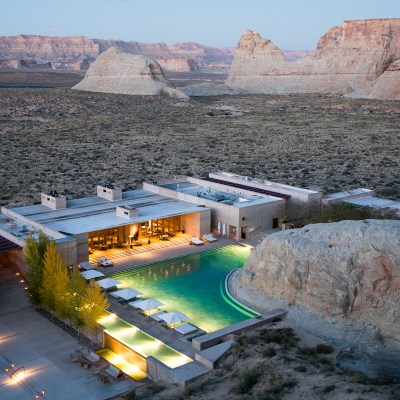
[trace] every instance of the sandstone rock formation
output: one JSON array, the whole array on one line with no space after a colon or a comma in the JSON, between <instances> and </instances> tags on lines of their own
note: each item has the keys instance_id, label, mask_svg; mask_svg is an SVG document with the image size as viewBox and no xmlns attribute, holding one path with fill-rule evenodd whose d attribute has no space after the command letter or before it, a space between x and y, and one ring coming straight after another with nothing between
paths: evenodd
<instances>
[{"instance_id":1,"label":"sandstone rock formation","mask_svg":"<svg viewBox=\"0 0 400 400\"><path fill-rule=\"evenodd\" d=\"M185 94L175 89L171 83L166 79L160 66L157 62L145 56L123 53L119 48L111 48L99 56L96 61L92 64L87 72L85 78L72 89L96 92L129 94L132 95L154 95L163 94L177 98L188 98Z\"/></svg>"},{"instance_id":2,"label":"sandstone rock formation","mask_svg":"<svg viewBox=\"0 0 400 400\"><path fill-rule=\"evenodd\" d=\"M400 100L400 59L387 67L383 74L376 79L371 86L361 90L346 95L346 97L359 98L379 99L396 100Z\"/></svg>"},{"instance_id":3,"label":"sandstone rock formation","mask_svg":"<svg viewBox=\"0 0 400 400\"><path fill-rule=\"evenodd\" d=\"M246 31L240 39L226 84L231 87L245 89L252 92L263 93L306 93L315 92L344 94L363 89L369 86L395 61L400 59L400 19L375 19L369 20L346 21L340 26L334 27L322 36L314 52L295 62L286 61L283 52L269 40L261 38L258 32L252 31Z\"/></svg>"},{"instance_id":4,"label":"sandstone rock formation","mask_svg":"<svg viewBox=\"0 0 400 400\"><path fill-rule=\"evenodd\" d=\"M247 291L263 293L282 299L291 304L301 306L314 311L323 316L340 321L349 320L378 327L382 337L400 341L400 221L380 220L367 220L363 221L343 221L338 223L309 225L301 229L284 231L268 236L254 251L237 278L243 294Z\"/></svg>"},{"instance_id":5,"label":"sandstone rock formation","mask_svg":"<svg viewBox=\"0 0 400 400\"><path fill-rule=\"evenodd\" d=\"M158 64L159 63L163 70L165 70L173 72L189 72L198 71L199 68L197 64L194 60L187 57L182 57L184 58L157 59Z\"/></svg>"},{"instance_id":6,"label":"sandstone rock formation","mask_svg":"<svg viewBox=\"0 0 400 400\"><path fill-rule=\"evenodd\" d=\"M67 63L72 62L86 58L95 59L99 54L99 45L95 43L89 38L82 36L58 37L47 37L35 35L19 35L10 37L4 36L0 36L0 59L41 60L48 62L55 61Z\"/></svg>"},{"instance_id":7,"label":"sandstone rock formation","mask_svg":"<svg viewBox=\"0 0 400 400\"><path fill-rule=\"evenodd\" d=\"M172 45L161 43L148 44L132 41L127 42L118 40L90 39L84 36L62 37L51 37L35 35L20 35L16 36L0 36L0 60L31 60L43 63L50 62L59 64L65 68L76 69L74 62L83 60L94 61L100 54L112 47L117 47L126 53L144 55L154 59L183 59L188 58L206 68L221 64L229 66L232 60L235 49L231 48L216 48L195 43L179 43Z\"/></svg>"}]
</instances>

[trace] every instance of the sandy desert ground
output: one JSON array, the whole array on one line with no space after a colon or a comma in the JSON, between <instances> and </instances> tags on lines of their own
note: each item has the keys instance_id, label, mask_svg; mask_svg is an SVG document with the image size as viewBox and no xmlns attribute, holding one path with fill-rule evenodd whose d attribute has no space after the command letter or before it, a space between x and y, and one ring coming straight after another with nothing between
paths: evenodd
<instances>
[{"instance_id":1,"label":"sandy desert ground","mask_svg":"<svg viewBox=\"0 0 400 400\"><path fill-rule=\"evenodd\" d=\"M73 198L94 193L96 184L106 179L124 188L138 187L143 180L153 180L183 174L202 176L213 170L226 170L304 187L319 188L326 193L363 186L377 189L380 193L400 199L400 135L399 131L400 103L364 100L351 100L336 96L306 95L249 95L194 98L188 101L179 101L163 97L147 97L81 92L65 88L41 89L4 89L0 90L0 162L2 166L0 181L0 204L7 206L23 205L38 201L40 192L55 189Z\"/></svg>"}]
</instances>

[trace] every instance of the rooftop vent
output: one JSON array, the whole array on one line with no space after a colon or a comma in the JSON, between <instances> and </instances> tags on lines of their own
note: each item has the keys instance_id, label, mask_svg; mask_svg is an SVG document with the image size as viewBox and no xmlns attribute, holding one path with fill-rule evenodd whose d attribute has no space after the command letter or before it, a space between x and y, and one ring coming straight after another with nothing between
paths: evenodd
<instances>
[{"instance_id":1,"label":"rooftop vent","mask_svg":"<svg viewBox=\"0 0 400 400\"><path fill-rule=\"evenodd\" d=\"M106 182L102 185L97 185L97 196L105 199L111 201L117 201L122 199L122 190L119 188L114 187L110 182Z\"/></svg>"},{"instance_id":2,"label":"rooftop vent","mask_svg":"<svg viewBox=\"0 0 400 400\"><path fill-rule=\"evenodd\" d=\"M119 217L129 219L135 218L139 216L139 209L131 206L125 205L127 206L117 206L116 209L116 213L117 217Z\"/></svg>"},{"instance_id":3,"label":"rooftop vent","mask_svg":"<svg viewBox=\"0 0 400 400\"><path fill-rule=\"evenodd\" d=\"M41 201L42 205L43 205L50 208L54 210L63 209L67 207L66 201L66 197L59 194L56 190L53 190L48 193L41 193Z\"/></svg>"}]
</instances>

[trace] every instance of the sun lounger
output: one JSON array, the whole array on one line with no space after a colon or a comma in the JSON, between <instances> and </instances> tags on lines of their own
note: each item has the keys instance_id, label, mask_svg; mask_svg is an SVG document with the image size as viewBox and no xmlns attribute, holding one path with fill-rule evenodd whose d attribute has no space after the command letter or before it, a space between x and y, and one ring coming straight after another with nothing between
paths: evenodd
<instances>
[{"instance_id":1,"label":"sun lounger","mask_svg":"<svg viewBox=\"0 0 400 400\"><path fill-rule=\"evenodd\" d=\"M93 363L96 363L100 361L100 356L92 351L91 352L85 355L85 358Z\"/></svg>"},{"instance_id":2,"label":"sun lounger","mask_svg":"<svg viewBox=\"0 0 400 400\"><path fill-rule=\"evenodd\" d=\"M174 330L184 335L197 331L198 329L197 327L188 323L184 323L175 327Z\"/></svg>"},{"instance_id":3,"label":"sun lounger","mask_svg":"<svg viewBox=\"0 0 400 400\"><path fill-rule=\"evenodd\" d=\"M129 302L128 305L136 309L139 308L136 306L144 300L135 300L137 301Z\"/></svg>"},{"instance_id":4,"label":"sun lounger","mask_svg":"<svg viewBox=\"0 0 400 400\"><path fill-rule=\"evenodd\" d=\"M163 321L160 318L161 315L166 314L166 311L162 310L160 311L159 311L155 313L150 315L150 319L151 318L159 322Z\"/></svg>"},{"instance_id":5,"label":"sun lounger","mask_svg":"<svg viewBox=\"0 0 400 400\"><path fill-rule=\"evenodd\" d=\"M194 245L198 246L200 245L204 245L204 242L196 237L194 237L190 239L189 243L190 245Z\"/></svg>"},{"instance_id":6,"label":"sun lounger","mask_svg":"<svg viewBox=\"0 0 400 400\"><path fill-rule=\"evenodd\" d=\"M115 379L119 379L123 374L123 372L119 370L119 369L112 365L110 365L109 368L106 369L105 372L106 373Z\"/></svg>"},{"instance_id":7,"label":"sun lounger","mask_svg":"<svg viewBox=\"0 0 400 400\"><path fill-rule=\"evenodd\" d=\"M113 262L112 262L106 257L102 257L98 260L98 264L103 267L111 267L113 266Z\"/></svg>"},{"instance_id":8,"label":"sun lounger","mask_svg":"<svg viewBox=\"0 0 400 400\"><path fill-rule=\"evenodd\" d=\"M214 236L210 234L205 234L207 235L204 235L202 239L205 241L210 242L214 242L218 240L218 239L214 237Z\"/></svg>"}]
</instances>

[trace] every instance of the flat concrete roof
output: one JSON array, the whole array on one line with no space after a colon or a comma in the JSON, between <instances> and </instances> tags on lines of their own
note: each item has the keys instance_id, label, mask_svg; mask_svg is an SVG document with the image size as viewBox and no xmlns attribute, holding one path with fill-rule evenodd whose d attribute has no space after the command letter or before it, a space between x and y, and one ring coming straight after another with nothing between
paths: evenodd
<instances>
[{"instance_id":1,"label":"flat concrete roof","mask_svg":"<svg viewBox=\"0 0 400 400\"><path fill-rule=\"evenodd\" d=\"M345 198L372 192L374 191L366 188L358 188L356 189L352 189L352 190L335 193L330 194L323 196L323 200L346 199Z\"/></svg>"},{"instance_id":2,"label":"flat concrete roof","mask_svg":"<svg viewBox=\"0 0 400 400\"><path fill-rule=\"evenodd\" d=\"M267 190L275 191L279 192L279 189L283 189L286 191L299 193L306 194L315 194L320 192L312 190L279 183L274 182L267 180L263 180L259 179L222 171L212 172L209 176L214 175L219 177L223 180L225 178L235 179L238 182L249 185L251 186L252 182L263 186Z\"/></svg>"},{"instance_id":3,"label":"flat concrete roof","mask_svg":"<svg viewBox=\"0 0 400 400\"><path fill-rule=\"evenodd\" d=\"M392 201L394 200L387 199L371 196L365 196L365 197L350 199L342 201L345 203L351 204L363 207L368 207L376 209L385 210L389 210L397 212L395 213L400 213L400 202Z\"/></svg>"},{"instance_id":4,"label":"flat concrete roof","mask_svg":"<svg viewBox=\"0 0 400 400\"><path fill-rule=\"evenodd\" d=\"M198 185L200 184L184 181L176 181L176 182L158 185L158 186L184 193L192 196L214 201L220 204L224 204L231 205L238 208L243 208L260 204L273 203L271 202L284 201L280 198L271 196L261 196L256 194L252 195L244 194L239 195L231 192L216 190L206 185Z\"/></svg>"},{"instance_id":5,"label":"flat concrete roof","mask_svg":"<svg viewBox=\"0 0 400 400\"><path fill-rule=\"evenodd\" d=\"M157 219L186 214L194 212L201 212L207 209L197 204L181 201L165 196L141 189L124 192L122 194L122 200L116 201L111 201L95 196L77 199L67 200L67 208L57 210L53 210L41 204L10 209L15 213L41 224L55 231L67 234L78 234L137 223L149 220ZM139 209L139 216L131 219L116 216L116 206L127 206Z\"/></svg>"}]
</instances>

